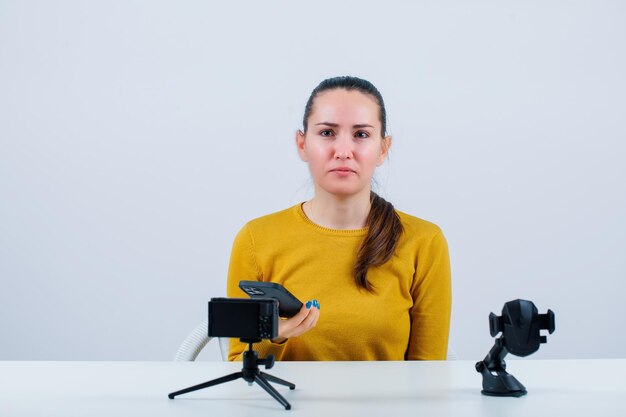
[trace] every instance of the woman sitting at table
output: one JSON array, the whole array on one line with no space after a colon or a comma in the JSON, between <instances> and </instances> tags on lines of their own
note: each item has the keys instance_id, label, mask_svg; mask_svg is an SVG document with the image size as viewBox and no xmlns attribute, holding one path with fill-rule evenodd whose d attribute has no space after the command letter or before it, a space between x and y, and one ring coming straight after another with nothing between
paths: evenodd
<instances>
[{"instance_id":1,"label":"woman sitting at table","mask_svg":"<svg viewBox=\"0 0 626 417\"><path fill-rule=\"evenodd\" d=\"M280 320L278 339L261 341L255 347L261 357L271 353L278 360L442 360L446 358L451 311L451 280L447 243L439 227L432 223L399 211L370 189L374 170L385 161L393 139L386 134L386 113L382 96L370 82L356 77L336 77L322 81L312 92L304 110L303 127L295 136L299 157L308 164L314 183L314 196L310 200L248 222L236 236L231 253L227 287L228 297L246 297L238 287L239 280L255 280L280 283L301 300L307 300L299 313L291 318ZM231 338L229 360L239 359L248 345Z\"/></svg>"}]
</instances>

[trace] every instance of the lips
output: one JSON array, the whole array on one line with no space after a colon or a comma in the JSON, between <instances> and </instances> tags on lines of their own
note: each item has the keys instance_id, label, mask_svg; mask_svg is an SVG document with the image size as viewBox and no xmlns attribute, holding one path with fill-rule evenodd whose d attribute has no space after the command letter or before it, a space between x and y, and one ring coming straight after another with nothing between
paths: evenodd
<instances>
[{"instance_id":1,"label":"lips","mask_svg":"<svg viewBox=\"0 0 626 417\"><path fill-rule=\"evenodd\" d=\"M352 172L354 173L357 172L347 167L339 167L331 170L331 172L345 172L347 173Z\"/></svg>"}]
</instances>

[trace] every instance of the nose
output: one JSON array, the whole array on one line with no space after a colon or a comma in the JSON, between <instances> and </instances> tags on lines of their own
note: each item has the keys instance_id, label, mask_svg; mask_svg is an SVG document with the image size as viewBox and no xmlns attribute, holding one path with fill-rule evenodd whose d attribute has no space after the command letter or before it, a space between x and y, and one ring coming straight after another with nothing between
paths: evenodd
<instances>
[{"instance_id":1,"label":"nose","mask_svg":"<svg viewBox=\"0 0 626 417\"><path fill-rule=\"evenodd\" d=\"M335 153L334 158L342 160L351 159L353 156L353 145L352 138L348 135L341 135L336 138L335 143L335 150L334 148Z\"/></svg>"}]
</instances>

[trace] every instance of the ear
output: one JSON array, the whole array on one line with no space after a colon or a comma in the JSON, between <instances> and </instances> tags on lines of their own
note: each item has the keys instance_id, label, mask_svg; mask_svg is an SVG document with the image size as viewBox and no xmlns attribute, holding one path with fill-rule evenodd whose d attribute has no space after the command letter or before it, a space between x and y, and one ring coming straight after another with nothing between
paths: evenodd
<instances>
[{"instance_id":1,"label":"ear","mask_svg":"<svg viewBox=\"0 0 626 417\"><path fill-rule=\"evenodd\" d=\"M305 147L306 147L305 138L305 133L300 130L297 130L296 135L296 142L297 150L301 160L305 162L308 162L308 160Z\"/></svg>"},{"instance_id":2,"label":"ear","mask_svg":"<svg viewBox=\"0 0 626 417\"><path fill-rule=\"evenodd\" d=\"M382 139L381 144L381 152L379 156L379 159L377 163L377 166L381 166L385 161L392 143L392 138L391 136L387 136Z\"/></svg>"}]
</instances>

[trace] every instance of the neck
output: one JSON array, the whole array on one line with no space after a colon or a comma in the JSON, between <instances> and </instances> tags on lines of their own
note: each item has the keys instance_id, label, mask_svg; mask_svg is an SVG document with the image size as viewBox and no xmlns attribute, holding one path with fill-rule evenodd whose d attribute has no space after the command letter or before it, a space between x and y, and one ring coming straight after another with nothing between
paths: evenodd
<instances>
[{"instance_id":1,"label":"neck","mask_svg":"<svg viewBox=\"0 0 626 417\"><path fill-rule=\"evenodd\" d=\"M315 197L304 204L305 213L310 220L319 225L326 228L344 230L358 229L366 227L366 222L370 209L370 192L369 188L357 194L349 196L337 196L320 190L316 190Z\"/></svg>"}]
</instances>

